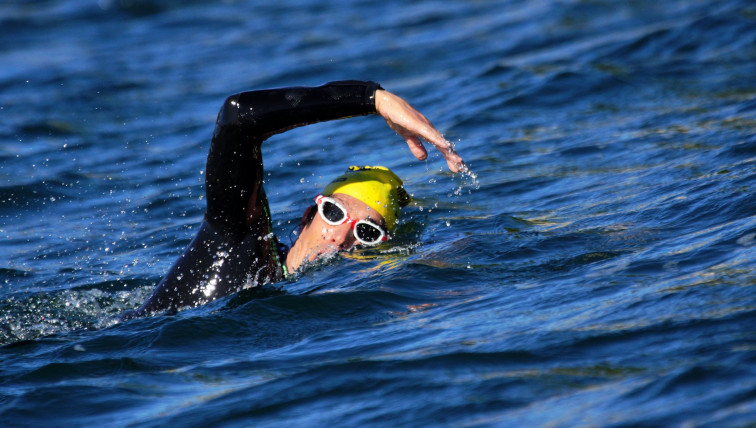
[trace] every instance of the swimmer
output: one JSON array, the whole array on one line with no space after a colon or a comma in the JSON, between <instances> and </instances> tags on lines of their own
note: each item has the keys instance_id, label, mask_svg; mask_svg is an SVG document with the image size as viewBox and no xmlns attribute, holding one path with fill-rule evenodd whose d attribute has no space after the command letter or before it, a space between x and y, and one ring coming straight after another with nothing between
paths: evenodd
<instances>
[{"instance_id":1,"label":"swimmer","mask_svg":"<svg viewBox=\"0 0 756 428\"><path fill-rule=\"evenodd\" d=\"M387 168L378 166L352 167L331 182L305 211L299 229L299 236L290 249L279 243L273 232L268 202L262 183L264 178L261 144L269 137L293 128L319 122L378 113L396 133L405 139L413 155L421 161L427 158L421 138L435 146L444 157L450 170L455 173L466 168L462 159L429 120L402 99L373 82L339 81L316 87L295 87L244 92L228 97L219 112L207 160L205 179L207 209L197 235L158 285L152 295L139 309L122 314L122 320L199 305L250 287L281 281L315 260L358 246L372 246L388 240L404 205L410 202L401 179Z\"/></svg>"}]
</instances>

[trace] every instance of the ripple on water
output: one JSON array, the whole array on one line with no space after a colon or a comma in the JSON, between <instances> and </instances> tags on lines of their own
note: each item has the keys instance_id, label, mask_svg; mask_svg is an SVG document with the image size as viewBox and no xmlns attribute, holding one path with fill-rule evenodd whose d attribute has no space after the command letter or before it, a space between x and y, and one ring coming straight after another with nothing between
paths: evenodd
<instances>
[{"instance_id":1,"label":"ripple on water","mask_svg":"<svg viewBox=\"0 0 756 428\"><path fill-rule=\"evenodd\" d=\"M10 3L0 13L0 45L0 140L0 337L2 422L25 425L169 424L246 425L437 425L570 426L636 425L745 426L754 421L755 203L754 8L746 1L494 2L357 2L347 5L318 1L159 2L155 0L80 2L50 0L29 5ZM217 109L228 94L248 88L315 84L342 78L371 78L417 105L454 143L475 174L451 176L437 153L418 163L379 118L360 118L313 126L275 136L265 144L266 187L279 236L285 237L314 193L348 164L384 164L395 169L415 195L390 243L329 259L280 284L242 292L197 308L120 323L113 317L142 303L194 233L204 211L202 172Z\"/></svg>"}]
</instances>

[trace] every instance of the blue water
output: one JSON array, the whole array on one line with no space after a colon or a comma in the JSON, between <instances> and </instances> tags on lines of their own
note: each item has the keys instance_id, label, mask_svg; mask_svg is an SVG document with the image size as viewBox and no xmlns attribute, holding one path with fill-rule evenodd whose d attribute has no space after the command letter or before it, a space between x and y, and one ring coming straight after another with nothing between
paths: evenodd
<instances>
[{"instance_id":1,"label":"blue water","mask_svg":"<svg viewBox=\"0 0 756 428\"><path fill-rule=\"evenodd\" d=\"M756 421L756 5L747 0L655 1L369 1L279 0L275 1L31 0L0 4L0 342L0 426L753 426ZM277 233L285 243L300 214L320 188L350 164L385 164L401 175L414 199L390 245L346 255L307 271L299 279L233 296L181 313L117 323L115 316L141 304L194 235L204 212L203 170L216 113L226 95L246 89L317 84L336 79L372 79L416 105L457 147L476 175L451 176L437 153L419 163L380 118L368 117L315 125L273 137L264 147L268 192Z\"/></svg>"}]
</instances>

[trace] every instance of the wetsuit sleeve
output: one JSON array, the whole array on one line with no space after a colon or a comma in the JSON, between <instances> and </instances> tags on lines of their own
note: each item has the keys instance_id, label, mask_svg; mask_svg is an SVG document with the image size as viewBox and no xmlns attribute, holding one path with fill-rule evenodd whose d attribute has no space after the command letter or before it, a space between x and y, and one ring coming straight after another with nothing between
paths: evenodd
<instances>
[{"instance_id":1,"label":"wetsuit sleeve","mask_svg":"<svg viewBox=\"0 0 756 428\"><path fill-rule=\"evenodd\" d=\"M261 143L270 136L297 127L318 122L376 113L374 92L381 87L375 82L350 81L338 81L315 87L295 87L245 92L229 96L219 113L206 166L207 220L218 225L223 225L233 230L246 231L260 219L267 216L267 202L262 188L263 166L261 151Z\"/></svg>"}]
</instances>

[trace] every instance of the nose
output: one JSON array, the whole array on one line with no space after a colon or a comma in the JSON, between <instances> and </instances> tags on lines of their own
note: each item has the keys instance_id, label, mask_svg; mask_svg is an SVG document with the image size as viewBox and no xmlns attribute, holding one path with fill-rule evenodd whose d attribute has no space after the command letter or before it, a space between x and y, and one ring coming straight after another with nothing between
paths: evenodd
<instances>
[{"instance_id":1,"label":"nose","mask_svg":"<svg viewBox=\"0 0 756 428\"><path fill-rule=\"evenodd\" d=\"M332 245L336 246L340 249L345 249L347 245L351 231L351 223L348 222L341 225L334 227L329 234L325 237L328 242Z\"/></svg>"},{"instance_id":2,"label":"nose","mask_svg":"<svg viewBox=\"0 0 756 428\"><path fill-rule=\"evenodd\" d=\"M349 247L349 237L352 232L352 227L351 223L347 222L336 226L332 226L328 225L323 228L321 245L329 247L333 250L342 250Z\"/></svg>"}]
</instances>

